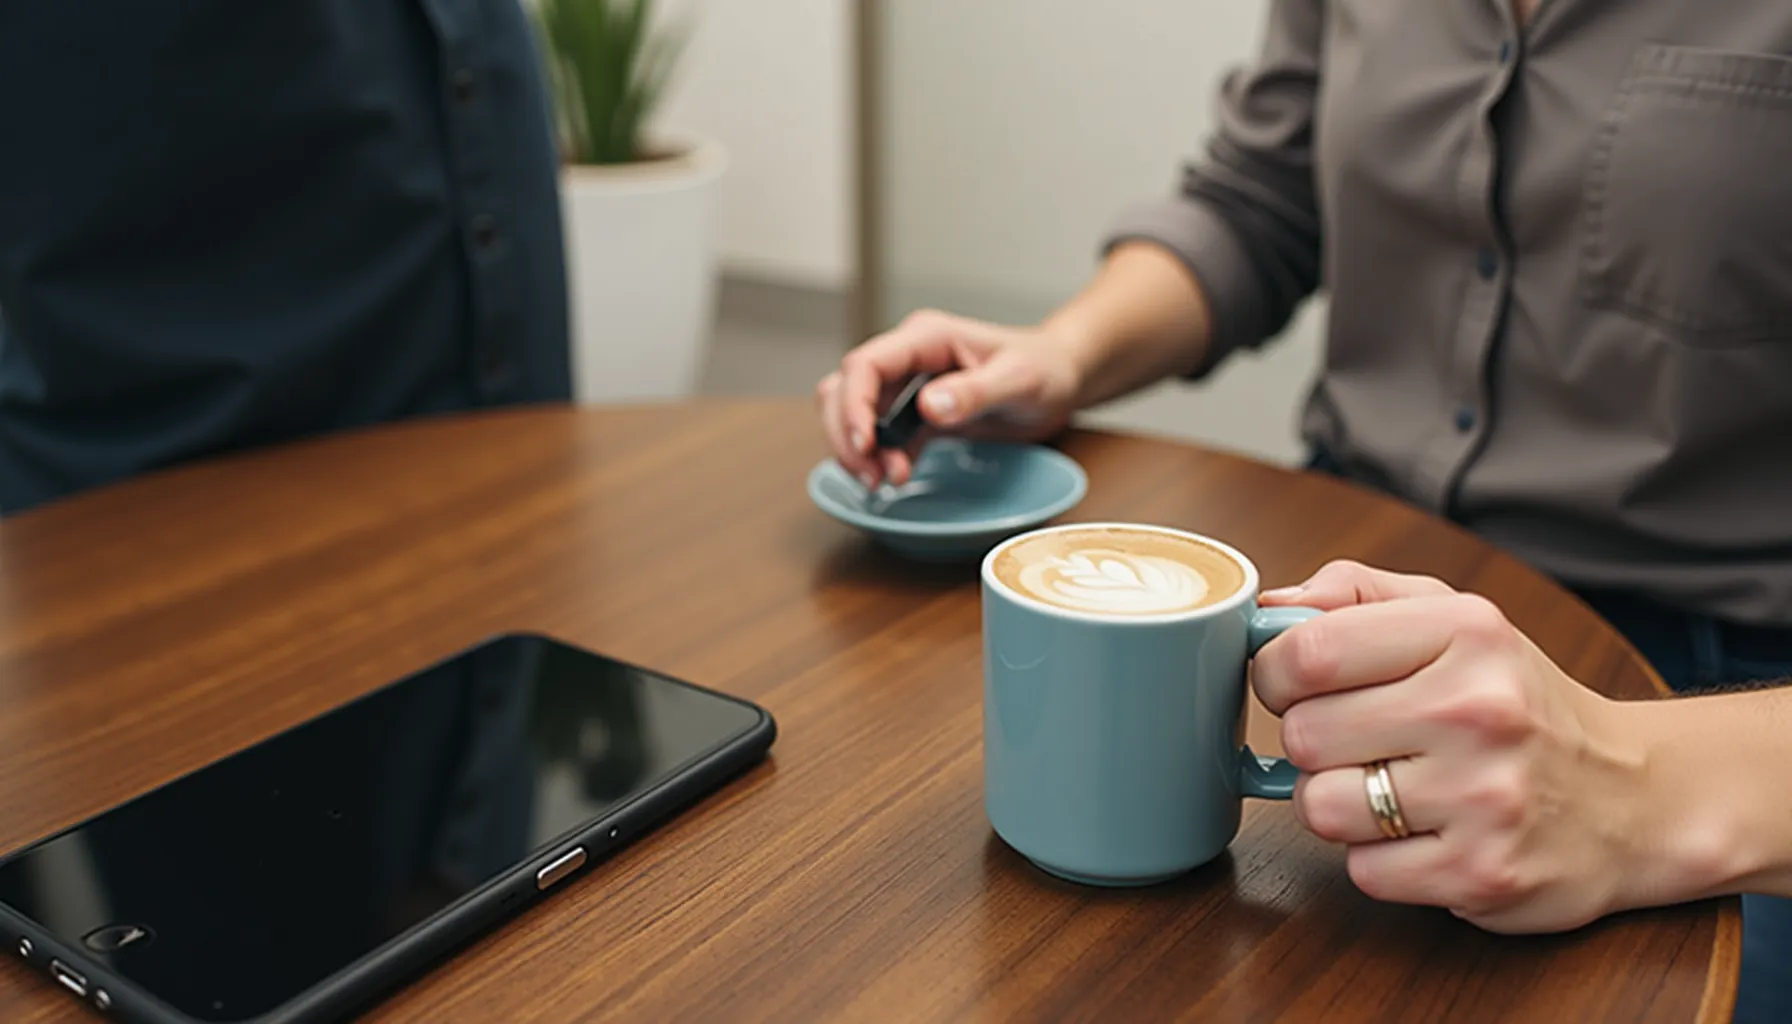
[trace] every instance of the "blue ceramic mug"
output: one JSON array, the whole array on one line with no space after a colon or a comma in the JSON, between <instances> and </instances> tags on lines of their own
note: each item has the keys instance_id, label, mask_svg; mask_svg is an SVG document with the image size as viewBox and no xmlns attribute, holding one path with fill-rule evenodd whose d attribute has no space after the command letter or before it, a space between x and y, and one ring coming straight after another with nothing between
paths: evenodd
<instances>
[{"instance_id":1,"label":"blue ceramic mug","mask_svg":"<svg viewBox=\"0 0 1792 1024\"><path fill-rule=\"evenodd\" d=\"M1248 659L1275 635L1320 613L1311 609L1257 607L1259 573L1246 556L1219 541L1173 529L1135 524L1096 523L1056 526L1010 538L990 551L982 563L985 801L991 824L1004 841L1044 870L1072 881L1107 886L1147 885L1178 876L1218 856L1237 834L1244 798L1290 799L1297 773L1285 760L1260 759L1241 743Z\"/></svg>"}]
</instances>

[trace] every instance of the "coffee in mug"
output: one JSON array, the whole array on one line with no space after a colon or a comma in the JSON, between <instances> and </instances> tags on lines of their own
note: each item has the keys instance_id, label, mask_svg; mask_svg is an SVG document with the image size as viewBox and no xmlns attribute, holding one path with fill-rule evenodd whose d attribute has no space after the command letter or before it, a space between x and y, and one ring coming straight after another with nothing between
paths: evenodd
<instances>
[{"instance_id":1,"label":"coffee in mug","mask_svg":"<svg viewBox=\"0 0 1792 1024\"><path fill-rule=\"evenodd\" d=\"M1171 615L1219 604L1239 593L1247 574L1238 562L1218 548L1187 535L1129 526L1092 526L1034 534L1005 547L990 567L998 582L1016 594L1064 610L1104 616Z\"/></svg>"}]
</instances>

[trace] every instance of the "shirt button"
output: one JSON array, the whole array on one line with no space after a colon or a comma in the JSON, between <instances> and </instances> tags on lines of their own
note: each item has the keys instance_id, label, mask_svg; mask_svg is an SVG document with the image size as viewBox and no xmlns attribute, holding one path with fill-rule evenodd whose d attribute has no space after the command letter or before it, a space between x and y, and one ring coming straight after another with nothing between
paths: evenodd
<instances>
[{"instance_id":1,"label":"shirt button","mask_svg":"<svg viewBox=\"0 0 1792 1024\"><path fill-rule=\"evenodd\" d=\"M1504 65L1510 60L1512 52L1512 45L1510 41L1502 41L1499 47L1498 54L1498 63Z\"/></svg>"},{"instance_id":2,"label":"shirt button","mask_svg":"<svg viewBox=\"0 0 1792 1024\"><path fill-rule=\"evenodd\" d=\"M489 249L496 243L498 236L497 220L489 214L478 214L471 219L470 228L473 242L479 249Z\"/></svg>"},{"instance_id":3,"label":"shirt button","mask_svg":"<svg viewBox=\"0 0 1792 1024\"><path fill-rule=\"evenodd\" d=\"M454 71L451 77L451 85L455 100L462 105L468 105L474 100L477 94L477 82L475 74L469 68L461 68Z\"/></svg>"},{"instance_id":4,"label":"shirt button","mask_svg":"<svg viewBox=\"0 0 1792 1024\"><path fill-rule=\"evenodd\" d=\"M1498 272L1499 262L1497 254L1491 249L1483 248L1477 255L1477 269L1480 276L1485 280L1492 280Z\"/></svg>"},{"instance_id":5,"label":"shirt button","mask_svg":"<svg viewBox=\"0 0 1792 1024\"><path fill-rule=\"evenodd\" d=\"M1474 429L1477 419L1475 410L1467 406L1462 406L1456 410L1454 421L1457 430L1462 433L1467 433Z\"/></svg>"}]
</instances>

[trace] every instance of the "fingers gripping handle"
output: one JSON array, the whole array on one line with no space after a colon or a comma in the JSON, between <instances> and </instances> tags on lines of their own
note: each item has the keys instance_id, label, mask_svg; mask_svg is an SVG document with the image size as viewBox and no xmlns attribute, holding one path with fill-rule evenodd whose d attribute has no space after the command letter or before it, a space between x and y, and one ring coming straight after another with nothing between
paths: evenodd
<instances>
[{"instance_id":1,"label":"fingers gripping handle","mask_svg":"<svg viewBox=\"0 0 1792 1024\"><path fill-rule=\"evenodd\" d=\"M1272 800L1287 800L1292 798L1299 771L1285 759L1260 757L1246 745L1239 753L1239 790L1244 796ZM1319 616L1322 612L1316 609L1296 607L1259 608L1253 613L1249 626L1248 642L1250 654L1254 656L1263 646L1289 628Z\"/></svg>"}]
</instances>

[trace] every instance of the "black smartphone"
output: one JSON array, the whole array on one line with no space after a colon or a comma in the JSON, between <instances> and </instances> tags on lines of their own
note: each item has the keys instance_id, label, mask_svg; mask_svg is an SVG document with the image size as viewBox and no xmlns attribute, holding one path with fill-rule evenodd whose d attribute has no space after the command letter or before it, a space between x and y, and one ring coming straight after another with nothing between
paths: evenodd
<instances>
[{"instance_id":1,"label":"black smartphone","mask_svg":"<svg viewBox=\"0 0 1792 1024\"><path fill-rule=\"evenodd\" d=\"M759 706L542 636L501 635L145 794L0 860L0 933L17 954L75 997L115 1018L160 1024L334 1020L361 1009L499 920L519 910L761 759L774 741L775 723Z\"/></svg>"}]
</instances>

